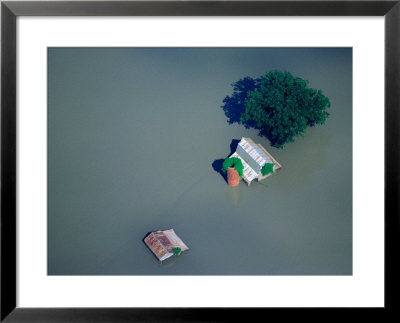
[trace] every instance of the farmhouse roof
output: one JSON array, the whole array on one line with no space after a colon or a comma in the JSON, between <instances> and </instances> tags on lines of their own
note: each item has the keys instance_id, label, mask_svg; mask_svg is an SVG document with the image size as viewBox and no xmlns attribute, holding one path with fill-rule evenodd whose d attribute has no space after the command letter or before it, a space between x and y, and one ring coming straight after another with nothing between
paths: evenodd
<instances>
[{"instance_id":1,"label":"farmhouse roof","mask_svg":"<svg viewBox=\"0 0 400 323\"><path fill-rule=\"evenodd\" d=\"M179 237L178 237L173 229L168 229L170 230L156 231L152 232L148 234L144 240L145 243L159 260L162 261L172 256L173 254L172 249L177 247L184 251L189 249Z\"/></svg>"}]
</instances>

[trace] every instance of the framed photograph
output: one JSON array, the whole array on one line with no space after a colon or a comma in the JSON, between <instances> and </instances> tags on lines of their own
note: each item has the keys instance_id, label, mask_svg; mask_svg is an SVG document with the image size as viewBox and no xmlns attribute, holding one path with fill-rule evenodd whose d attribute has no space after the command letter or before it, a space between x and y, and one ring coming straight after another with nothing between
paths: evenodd
<instances>
[{"instance_id":1,"label":"framed photograph","mask_svg":"<svg viewBox=\"0 0 400 323\"><path fill-rule=\"evenodd\" d=\"M81 322L92 321L234 321L239 313L252 316L275 310L374 308L373 314L382 315L397 307L393 292L398 285L396 258L399 242L398 194L399 24L400 4L396 1L209 1L37 1L2 1L1 12L1 322L30 321Z\"/></svg>"}]
</instances>

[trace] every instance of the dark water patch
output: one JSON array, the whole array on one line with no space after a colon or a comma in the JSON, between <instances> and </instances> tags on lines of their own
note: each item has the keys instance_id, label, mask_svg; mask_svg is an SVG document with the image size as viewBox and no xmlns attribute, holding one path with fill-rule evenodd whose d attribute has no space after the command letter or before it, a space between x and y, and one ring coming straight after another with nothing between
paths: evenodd
<instances>
[{"instance_id":1,"label":"dark water patch","mask_svg":"<svg viewBox=\"0 0 400 323\"><path fill-rule=\"evenodd\" d=\"M217 159L212 163L212 167L214 170L216 172L221 175L222 178L227 182L226 174L222 171L222 165L224 161L224 159Z\"/></svg>"},{"instance_id":2,"label":"dark water patch","mask_svg":"<svg viewBox=\"0 0 400 323\"><path fill-rule=\"evenodd\" d=\"M253 91L258 85L257 80L250 77L245 77L237 81L232 84L233 90L233 94L230 96L226 96L223 101L224 105L221 106L228 120L226 121L230 124L236 123L240 123L240 118L245 108L245 100L249 91ZM252 126L251 122L243 124L248 127Z\"/></svg>"}]
</instances>

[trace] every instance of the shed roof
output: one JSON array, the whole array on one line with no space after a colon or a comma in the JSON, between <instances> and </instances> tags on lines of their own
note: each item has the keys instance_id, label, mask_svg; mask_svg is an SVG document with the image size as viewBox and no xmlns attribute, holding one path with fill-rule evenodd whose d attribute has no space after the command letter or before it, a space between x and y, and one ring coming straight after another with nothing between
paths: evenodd
<instances>
[{"instance_id":1,"label":"shed roof","mask_svg":"<svg viewBox=\"0 0 400 323\"><path fill-rule=\"evenodd\" d=\"M269 156L261 149L259 145L255 144L252 139L243 137L239 143L238 142L238 146L242 147L245 153L247 153L260 167L264 166L265 163L273 163L273 162Z\"/></svg>"},{"instance_id":2,"label":"shed roof","mask_svg":"<svg viewBox=\"0 0 400 323\"><path fill-rule=\"evenodd\" d=\"M151 250L160 261L162 261L172 256L173 254L172 248L179 247L182 252L189 249L179 237L178 237L173 229L168 229L170 230L156 231L152 232L148 234L144 240L145 243Z\"/></svg>"},{"instance_id":3,"label":"shed roof","mask_svg":"<svg viewBox=\"0 0 400 323\"><path fill-rule=\"evenodd\" d=\"M235 152L229 157L236 157L240 158L242 162L244 167L243 174L243 179L249 184L256 178L260 176L261 169L266 163L270 163L274 164L274 171L282 167L265 149L262 145L254 143L253 139L242 137L239 143Z\"/></svg>"}]
</instances>

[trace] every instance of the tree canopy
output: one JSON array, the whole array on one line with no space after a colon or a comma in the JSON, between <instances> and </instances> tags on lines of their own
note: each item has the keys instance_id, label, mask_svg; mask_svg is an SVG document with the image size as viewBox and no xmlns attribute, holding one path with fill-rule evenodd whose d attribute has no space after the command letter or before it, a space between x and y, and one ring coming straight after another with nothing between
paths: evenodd
<instances>
[{"instance_id":1,"label":"tree canopy","mask_svg":"<svg viewBox=\"0 0 400 323\"><path fill-rule=\"evenodd\" d=\"M263 176L267 175L267 174L275 172L274 171L274 164L272 163L265 163L263 167L261 168L261 172Z\"/></svg>"},{"instance_id":2,"label":"tree canopy","mask_svg":"<svg viewBox=\"0 0 400 323\"><path fill-rule=\"evenodd\" d=\"M227 168L233 167L239 174L239 176L243 176L243 171L244 167L241 160L239 158L235 157L231 157L225 159L222 165L222 170L224 173L229 169Z\"/></svg>"},{"instance_id":3,"label":"tree canopy","mask_svg":"<svg viewBox=\"0 0 400 323\"><path fill-rule=\"evenodd\" d=\"M247 77L237 82L234 86L234 94L230 97L225 98L223 108L226 115L230 118L229 123L238 122L243 124L248 127L250 126L258 128L261 134L265 135L275 147L282 148L286 143L294 141L294 137L304 134L308 126L313 126L317 124L323 124L330 114L325 110L330 107L330 101L321 91L308 87L308 81L295 77L291 73L284 71L273 71L267 73L259 78L252 81ZM240 112L240 118L234 119L232 109ZM251 84L247 88L243 85Z\"/></svg>"}]
</instances>

